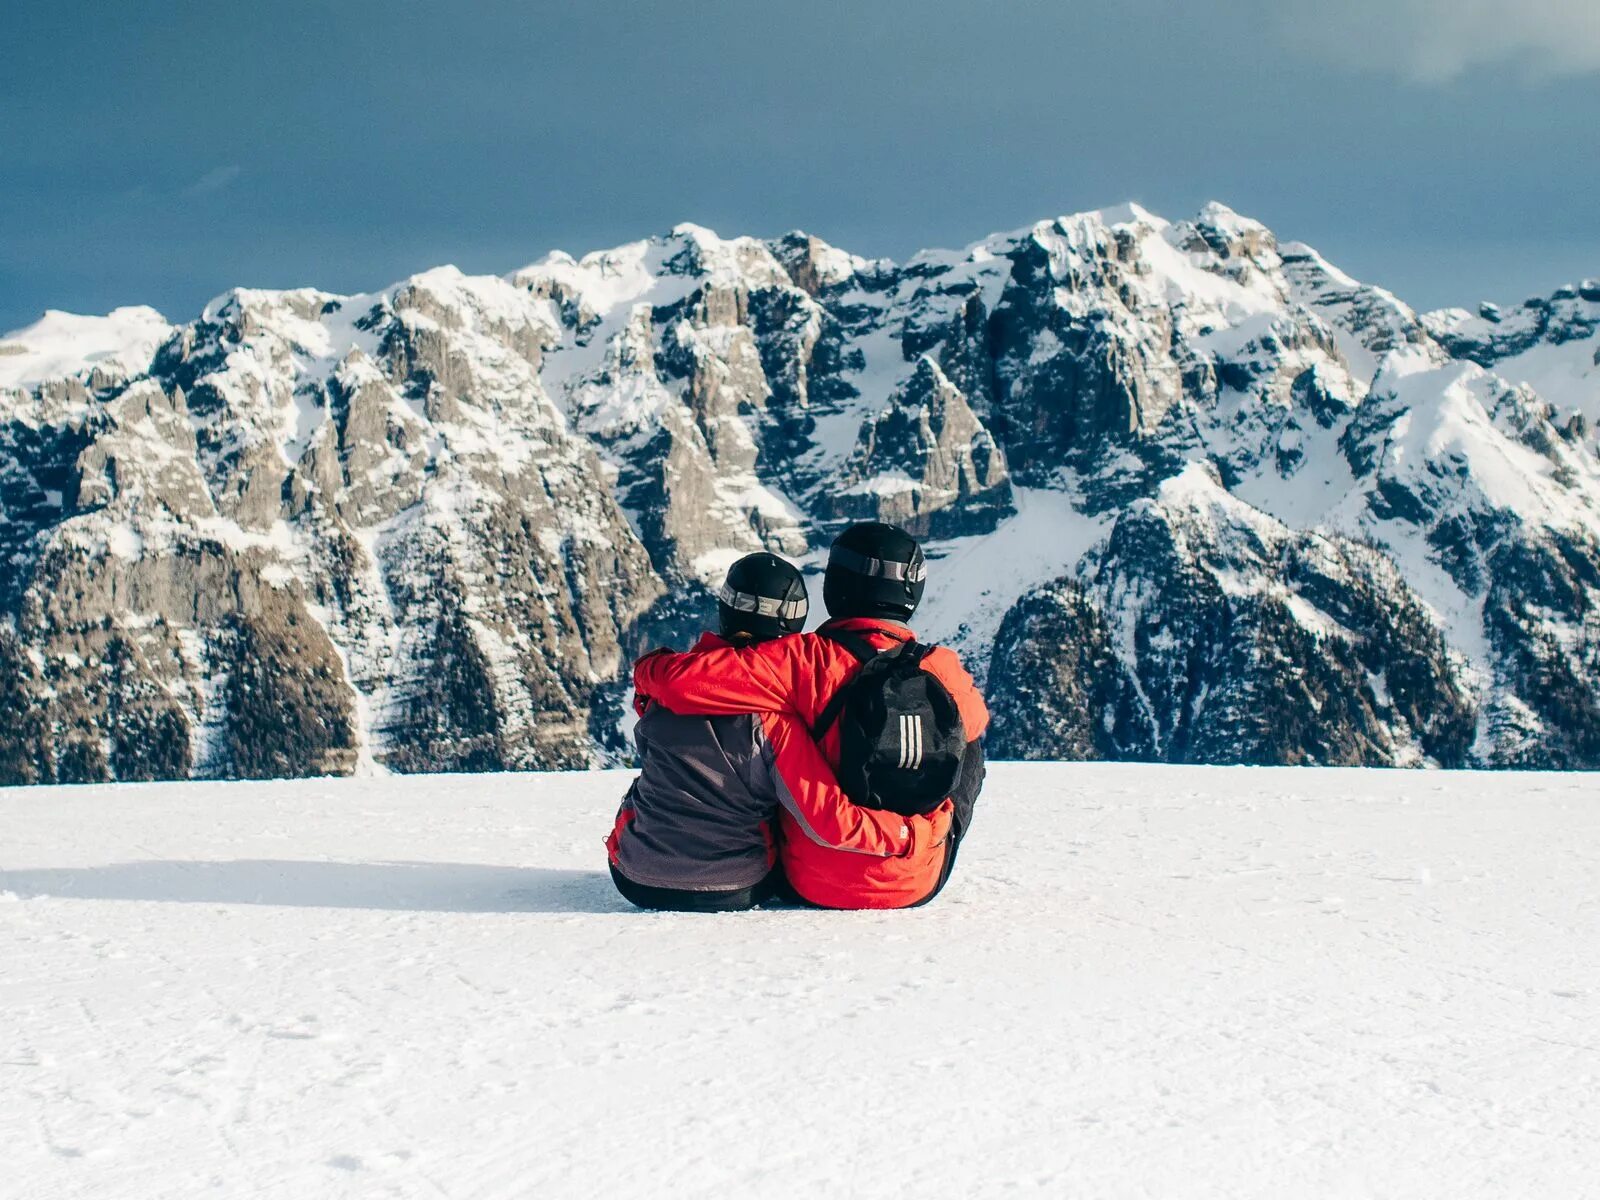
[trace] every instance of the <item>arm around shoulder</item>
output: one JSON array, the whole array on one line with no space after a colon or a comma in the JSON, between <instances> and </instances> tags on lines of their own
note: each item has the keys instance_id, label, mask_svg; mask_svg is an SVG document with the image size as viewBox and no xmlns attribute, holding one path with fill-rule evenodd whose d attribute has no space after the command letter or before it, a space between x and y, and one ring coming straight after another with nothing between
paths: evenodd
<instances>
[{"instance_id":1,"label":"arm around shoulder","mask_svg":"<svg viewBox=\"0 0 1600 1200\"><path fill-rule=\"evenodd\" d=\"M909 852L912 834L906 818L891 812L861 807L848 800L832 769L803 725L793 715L768 713L762 723L772 755L772 768L779 801L806 837L815 843L835 849L888 858Z\"/></svg>"},{"instance_id":2,"label":"arm around shoulder","mask_svg":"<svg viewBox=\"0 0 1600 1200\"><path fill-rule=\"evenodd\" d=\"M651 653L634 665L634 689L676 713L698 715L736 715L754 712L781 712L793 710L798 675L796 637L784 637L750 646L713 648L679 653Z\"/></svg>"}]
</instances>

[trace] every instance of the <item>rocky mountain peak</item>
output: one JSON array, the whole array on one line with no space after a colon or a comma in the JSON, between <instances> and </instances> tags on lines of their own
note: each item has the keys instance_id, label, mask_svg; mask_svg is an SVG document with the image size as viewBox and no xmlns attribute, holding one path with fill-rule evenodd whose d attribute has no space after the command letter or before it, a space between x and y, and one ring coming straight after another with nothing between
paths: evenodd
<instances>
[{"instance_id":1,"label":"rocky mountain peak","mask_svg":"<svg viewBox=\"0 0 1600 1200\"><path fill-rule=\"evenodd\" d=\"M792 231L768 243L770 251L783 266L793 284L814 297L825 290L845 284L859 272L872 266L868 261L836 248L819 238L801 231Z\"/></svg>"},{"instance_id":2,"label":"rocky mountain peak","mask_svg":"<svg viewBox=\"0 0 1600 1200\"><path fill-rule=\"evenodd\" d=\"M1600 765L1599 289L1583 283L1492 314L1426 313L1216 203L1175 224L1133 205L1063 216L900 264L855 256L807 234L724 238L698 225L579 257L557 251L502 278L434 268L367 295L234 289L181 326L139 308L88 319L53 312L0 345L0 666L18 717L0 736L0 776L13 781L583 765L619 753L623 663L650 643L688 636L705 618L704 589L735 556L762 547L814 564L837 528L862 517L902 522L928 541L932 576L918 631L958 645L990 688L998 754L1204 761Z\"/></svg>"}]
</instances>

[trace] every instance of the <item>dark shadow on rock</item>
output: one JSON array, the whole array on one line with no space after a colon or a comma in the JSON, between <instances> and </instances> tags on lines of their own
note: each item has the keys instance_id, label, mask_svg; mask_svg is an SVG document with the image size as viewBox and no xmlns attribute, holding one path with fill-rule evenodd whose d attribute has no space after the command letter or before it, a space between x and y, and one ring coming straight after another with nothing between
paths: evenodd
<instances>
[{"instance_id":1,"label":"dark shadow on rock","mask_svg":"<svg viewBox=\"0 0 1600 1200\"><path fill-rule=\"evenodd\" d=\"M113 900L456 913L616 913L636 911L616 893L607 874L598 871L425 862L356 863L285 860L194 861L160 860L108 864L102 866L0 871L0 892L9 891L24 899L49 897L91 900Z\"/></svg>"}]
</instances>

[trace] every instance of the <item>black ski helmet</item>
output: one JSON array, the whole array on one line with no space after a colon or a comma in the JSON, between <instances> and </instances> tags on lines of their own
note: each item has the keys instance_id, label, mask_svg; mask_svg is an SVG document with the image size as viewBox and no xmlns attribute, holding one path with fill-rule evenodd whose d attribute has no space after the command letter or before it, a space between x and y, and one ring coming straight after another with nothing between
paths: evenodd
<instances>
[{"instance_id":1,"label":"black ski helmet","mask_svg":"<svg viewBox=\"0 0 1600 1200\"><path fill-rule=\"evenodd\" d=\"M798 632L803 628L808 610L808 598L802 575L796 567L776 555L762 552L745 556L731 565L724 583L717 594L720 629L723 637L732 639L739 635L767 639Z\"/></svg>"},{"instance_id":2,"label":"black ski helmet","mask_svg":"<svg viewBox=\"0 0 1600 1200\"><path fill-rule=\"evenodd\" d=\"M899 527L879 522L861 522L847 528L832 544L824 581L824 601L831 618L869 617L908 621L921 600L925 588L926 570L923 553L915 538Z\"/></svg>"}]
</instances>

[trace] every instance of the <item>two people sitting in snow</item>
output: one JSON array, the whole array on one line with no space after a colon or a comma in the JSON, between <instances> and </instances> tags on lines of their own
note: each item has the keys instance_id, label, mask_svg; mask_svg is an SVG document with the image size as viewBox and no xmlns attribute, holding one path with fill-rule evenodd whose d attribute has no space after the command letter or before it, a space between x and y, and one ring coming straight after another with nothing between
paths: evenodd
<instances>
[{"instance_id":1,"label":"two people sitting in snow","mask_svg":"<svg viewBox=\"0 0 1600 1200\"><path fill-rule=\"evenodd\" d=\"M706 632L687 653L655 649L635 663L636 742L642 765L606 841L613 880L622 896L642 908L693 911L743 910L773 897L837 909L898 908L927 903L945 886L985 775L982 741L989 715L973 681L952 650L918 643L908 623L922 598L927 569L918 541L896 526L872 522L850 526L832 543L823 586L829 620L813 633L801 633L809 609L804 581L795 566L769 553L752 554L734 563L718 596L719 633Z\"/></svg>"}]
</instances>

